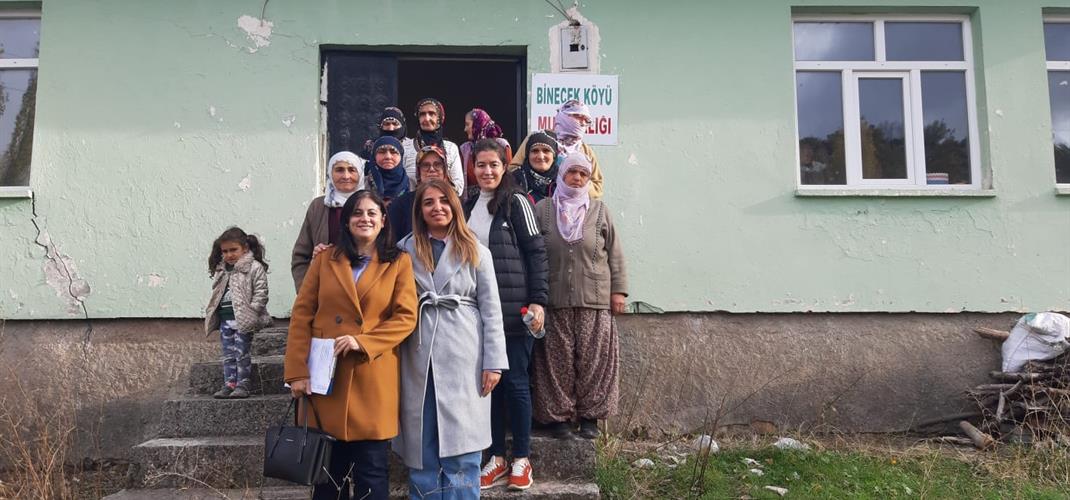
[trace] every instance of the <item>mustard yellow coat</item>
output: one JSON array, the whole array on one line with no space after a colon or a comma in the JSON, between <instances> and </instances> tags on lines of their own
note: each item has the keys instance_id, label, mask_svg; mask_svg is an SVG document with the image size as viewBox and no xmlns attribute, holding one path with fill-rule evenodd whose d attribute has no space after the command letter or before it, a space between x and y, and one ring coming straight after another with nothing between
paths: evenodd
<instances>
[{"instance_id":1,"label":"mustard yellow coat","mask_svg":"<svg viewBox=\"0 0 1070 500\"><path fill-rule=\"evenodd\" d=\"M381 262L374 254L358 282L354 284L350 262L343 253L329 249L316 256L310 265L292 309L285 357L284 378L288 382L309 378L307 359L312 338L334 338L353 334L362 348L362 352L347 354L338 359L330 395L313 395L312 400L322 423L321 429L342 441L391 439L398 434L400 385L397 346L415 330L417 319L417 301L412 262L407 254L401 253L394 262ZM309 425L314 426L316 421L310 414Z\"/></svg>"}]
</instances>

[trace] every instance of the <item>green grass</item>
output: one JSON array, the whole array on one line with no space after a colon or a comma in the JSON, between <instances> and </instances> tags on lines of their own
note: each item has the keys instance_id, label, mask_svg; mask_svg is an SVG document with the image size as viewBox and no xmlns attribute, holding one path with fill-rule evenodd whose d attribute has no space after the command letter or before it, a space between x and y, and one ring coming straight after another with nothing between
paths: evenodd
<instances>
[{"instance_id":1,"label":"green grass","mask_svg":"<svg viewBox=\"0 0 1070 500\"><path fill-rule=\"evenodd\" d=\"M1063 484L1038 478L995 479L985 465L967 462L932 452L916 456L885 456L855 451L783 451L772 448L740 448L725 450L710 456L703 475L701 459L694 456L673 468L653 454L645 456L657 464L652 469L636 469L630 462L643 455L609 457L601 454L596 478L605 498L703 498L708 499L739 498L745 495L755 499L780 499L780 495L762 488L767 485L783 487L789 490L785 498L843 499L931 498L938 499L1070 499L1070 490ZM765 474L759 477L748 472L752 467L744 464L744 457L760 461ZM1030 462L1012 459L1007 462L1017 467ZM1059 454L1057 460L1066 460L1066 455Z\"/></svg>"}]
</instances>

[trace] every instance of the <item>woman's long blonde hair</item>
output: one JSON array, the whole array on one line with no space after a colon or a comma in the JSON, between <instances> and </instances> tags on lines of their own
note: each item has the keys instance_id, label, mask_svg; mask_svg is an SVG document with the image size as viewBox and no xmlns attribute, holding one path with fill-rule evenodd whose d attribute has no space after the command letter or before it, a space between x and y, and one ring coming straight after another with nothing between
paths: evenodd
<instances>
[{"instance_id":1,"label":"woman's long blonde hair","mask_svg":"<svg viewBox=\"0 0 1070 500\"><path fill-rule=\"evenodd\" d=\"M454 255L463 263L467 263L477 267L479 263L478 240L464 221L464 213L458 196L453 188L444 181L437 179L432 179L422 182L414 193L412 233L414 240L414 249L415 257L429 270L435 270L432 247L430 241L428 226L422 215L422 201L426 192L430 189L438 190L446 196L452 213L452 217L446 237L452 240Z\"/></svg>"}]
</instances>

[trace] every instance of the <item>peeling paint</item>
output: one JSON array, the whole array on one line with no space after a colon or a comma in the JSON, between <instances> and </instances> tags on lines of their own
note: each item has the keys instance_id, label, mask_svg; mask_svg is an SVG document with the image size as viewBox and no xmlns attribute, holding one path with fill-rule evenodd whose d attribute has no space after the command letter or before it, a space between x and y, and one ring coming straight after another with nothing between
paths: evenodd
<instances>
[{"instance_id":1,"label":"peeling paint","mask_svg":"<svg viewBox=\"0 0 1070 500\"><path fill-rule=\"evenodd\" d=\"M42 231L36 242L47 249L42 269L44 273L46 282L55 292L57 297L65 303L68 316L79 316L83 311L82 304L91 293L91 288L88 282L81 277L73 260L70 256L59 252L47 231Z\"/></svg>"},{"instance_id":2,"label":"peeling paint","mask_svg":"<svg viewBox=\"0 0 1070 500\"><path fill-rule=\"evenodd\" d=\"M632 165L639 165L639 161L635 153L631 153L626 162Z\"/></svg>"},{"instance_id":3,"label":"peeling paint","mask_svg":"<svg viewBox=\"0 0 1070 500\"><path fill-rule=\"evenodd\" d=\"M210 117L215 118L217 115L217 110L214 105L209 105L208 108L208 113Z\"/></svg>"},{"instance_id":4,"label":"peeling paint","mask_svg":"<svg viewBox=\"0 0 1070 500\"><path fill-rule=\"evenodd\" d=\"M296 119L296 115L292 114L291 114L289 115L288 115L282 119L282 123L288 128L292 126Z\"/></svg>"},{"instance_id":5,"label":"peeling paint","mask_svg":"<svg viewBox=\"0 0 1070 500\"><path fill-rule=\"evenodd\" d=\"M269 46L273 27L273 22L247 15L243 15L237 19L237 27L244 32L249 40L253 43L253 47L247 47L246 50L250 53L254 53L261 49Z\"/></svg>"},{"instance_id":6,"label":"peeling paint","mask_svg":"<svg viewBox=\"0 0 1070 500\"><path fill-rule=\"evenodd\" d=\"M239 189L243 191L243 192L247 192L251 187L251 177L248 175L240 181L238 185Z\"/></svg>"},{"instance_id":7,"label":"peeling paint","mask_svg":"<svg viewBox=\"0 0 1070 500\"><path fill-rule=\"evenodd\" d=\"M150 288L156 288L164 286L167 280L166 278L159 274L155 273L149 273L147 281L147 286Z\"/></svg>"}]
</instances>

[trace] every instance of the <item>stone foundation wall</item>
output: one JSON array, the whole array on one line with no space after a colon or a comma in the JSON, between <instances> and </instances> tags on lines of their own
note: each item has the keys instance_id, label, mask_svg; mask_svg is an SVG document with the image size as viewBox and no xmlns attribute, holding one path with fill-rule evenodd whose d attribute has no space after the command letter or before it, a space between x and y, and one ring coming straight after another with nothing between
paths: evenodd
<instances>
[{"instance_id":1,"label":"stone foundation wall","mask_svg":"<svg viewBox=\"0 0 1070 500\"><path fill-rule=\"evenodd\" d=\"M631 315L618 318L621 353L621 413L612 424L615 429L651 435L691 431L713 426L769 428L879 432L904 431L920 420L958 412L964 408L963 391L986 380L988 371L999 366L998 345L979 338L969 329L979 325L1008 330L1018 314L673 314ZM0 384L7 389L0 401L4 413L15 414L30 403L19 397L26 395L47 414L63 412L77 425L75 446L68 458L127 458L131 447L153 436L166 396L186 391L189 364L218 358L218 340L204 337L201 320L170 319L166 320L93 320L90 335L83 321L9 321L3 324L0 342Z\"/></svg>"}]
</instances>

